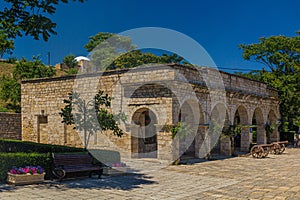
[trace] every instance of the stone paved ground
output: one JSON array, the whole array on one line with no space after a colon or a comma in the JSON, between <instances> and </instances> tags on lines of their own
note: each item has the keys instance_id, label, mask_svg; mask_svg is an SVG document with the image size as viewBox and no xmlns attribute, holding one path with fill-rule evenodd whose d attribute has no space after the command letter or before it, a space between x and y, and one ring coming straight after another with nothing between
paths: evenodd
<instances>
[{"instance_id":1,"label":"stone paved ground","mask_svg":"<svg viewBox=\"0 0 300 200\"><path fill-rule=\"evenodd\" d=\"M61 184L54 182L49 182L37 185L19 186L0 185L0 199L62 199L66 200L85 199L223 199L279 199L300 200L300 149L287 149L283 155L270 155L265 159L254 159L250 157L239 157L222 160L204 162L192 165L170 166L166 168L141 174L113 177L106 177L100 180L94 178L90 179L65 181Z\"/></svg>"}]
</instances>

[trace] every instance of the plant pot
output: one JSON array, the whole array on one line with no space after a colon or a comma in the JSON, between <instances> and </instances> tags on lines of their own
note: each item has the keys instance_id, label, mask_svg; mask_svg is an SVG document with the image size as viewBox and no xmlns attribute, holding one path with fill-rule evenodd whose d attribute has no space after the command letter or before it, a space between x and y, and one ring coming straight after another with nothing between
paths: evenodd
<instances>
[{"instance_id":1,"label":"plant pot","mask_svg":"<svg viewBox=\"0 0 300 200\"><path fill-rule=\"evenodd\" d=\"M8 183L11 184L19 185L20 184L27 184L42 183L44 180L45 173L41 174L14 174L8 173L7 180Z\"/></svg>"}]
</instances>

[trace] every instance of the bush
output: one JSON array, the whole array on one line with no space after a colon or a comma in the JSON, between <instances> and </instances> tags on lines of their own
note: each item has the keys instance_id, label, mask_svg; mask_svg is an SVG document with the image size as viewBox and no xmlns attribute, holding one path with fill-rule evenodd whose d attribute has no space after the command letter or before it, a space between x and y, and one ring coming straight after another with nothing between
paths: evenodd
<instances>
[{"instance_id":1,"label":"bush","mask_svg":"<svg viewBox=\"0 0 300 200\"><path fill-rule=\"evenodd\" d=\"M30 153L34 152L41 153L56 153L75 152L82 152L87 151L82 148L78 148L65 146L58 145L44 144L31 142L16 140L0 139L0 152L7 152L5 153L13 152L17 152Z\"/></svg>"},{"instance_id":2,"label":"bush","mask_svg":"<svg viewBox=\"0 0 300 200\"><path fill-rule=\"evenodd\" d=\"M6 181L7 176L7 172L13 167L37 166L39 165L40 166L45 170L46 174L46 178L50 178L52 169L52 163L51 154L49 153L44 154L36 153L0 153L0 181L2 182Z\"/></svg>"},{"instance_id":3,"label":"bush","mask_svg":"<svg viewBox=\"0 0 300 200\"><path fill-rule=\"evenodd\" d=\"M68 75L77 74L78 73L78 69L74 68L72 68L66 71Z\"/></svg>"},{"instance_id":4,"label":"bush","mask_svg":"<svg viewBox=\"0 0 300 200\"><path fill-rule=\"evenodd\" d=\"M52 157L51 153L76 153L80 152L84 153L88 152L85 149L58 145L44 144L32 142L16 140L0 139L0 182L6 181L7 176L7 172L13 167L38 166L37 165L42 166L46 173L45 179L50 179L52 175L52 170L53 166Z\"/></svg>"}]
</instances>

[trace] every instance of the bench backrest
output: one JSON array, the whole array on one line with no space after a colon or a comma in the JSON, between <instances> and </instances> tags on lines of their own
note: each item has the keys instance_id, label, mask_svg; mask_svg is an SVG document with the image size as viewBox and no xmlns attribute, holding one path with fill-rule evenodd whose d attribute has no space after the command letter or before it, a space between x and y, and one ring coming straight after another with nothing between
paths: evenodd
<instances>
[{"instance_id":1,"label":"bench backrest","mask_svg":"<svg viewBox=\"0 0 300 200\"><path fill-rule=\"evenodd\" d=\"M67 166L82 165L92 165L93 158L88 154L53 154L53 159L54 163L56 166L61 165Z\"/></svg>"}]
</instances>

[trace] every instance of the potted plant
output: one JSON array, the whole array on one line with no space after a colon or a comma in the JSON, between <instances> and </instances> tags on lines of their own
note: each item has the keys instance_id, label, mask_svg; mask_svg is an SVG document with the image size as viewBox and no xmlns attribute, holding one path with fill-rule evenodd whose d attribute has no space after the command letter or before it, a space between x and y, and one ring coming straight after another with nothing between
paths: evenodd
<instances>
[{"instance_id":1,"label":"potted plant","mask_svg":"<svg viewBox=\"0 0 300 200\"><path fill-rule=\"evenodd\" d=\"M25 167L14 167L10 170L8 171L7 182L11 184L25 184L40 183L44 181L44 176L45 174L43 169L39 166L27 166Z\"/></svg>"}]
</instances>

